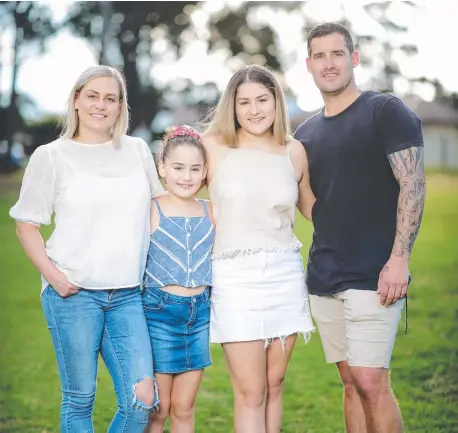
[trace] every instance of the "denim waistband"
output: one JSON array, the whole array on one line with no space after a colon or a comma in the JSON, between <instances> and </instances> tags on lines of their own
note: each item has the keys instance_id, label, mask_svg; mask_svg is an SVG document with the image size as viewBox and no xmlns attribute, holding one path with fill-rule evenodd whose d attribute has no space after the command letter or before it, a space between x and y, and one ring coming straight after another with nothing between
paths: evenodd
<instances>
[{"instance_id":1,"label":"denim waistband","mask_svg":"<svg viewBox=\"0 0 458 433\"><path fill-rule=\"evenodd\" d=\"M208 286L202 293L198 295L186 296L180 296L168 293L164 291L157 287L145 287L144 290L152 292L156 296L165 302L168 303L190 304L198 302L207 302L210 297L210 287Z\"/></svg>"}]
</instances>

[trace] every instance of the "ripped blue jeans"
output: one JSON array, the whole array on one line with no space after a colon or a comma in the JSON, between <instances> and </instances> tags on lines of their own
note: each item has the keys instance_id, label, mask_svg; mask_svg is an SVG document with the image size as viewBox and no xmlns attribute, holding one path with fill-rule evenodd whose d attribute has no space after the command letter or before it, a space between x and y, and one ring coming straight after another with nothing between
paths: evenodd
<instances>
[{"instance_id":1,"label":"ripped blue jeans","mask_svg":"<svg viewBox=\"0 0 458 433\"><path fill-rule=\"evenodd\" d=\"M157 392L153 376L153 362L149 334L143 309L140 288L109 290L87 290L81 289L78 293L67 298L63 298L49 285L42 294L42 305L51 334L58 364L62 388L61 429L62 433L93 433L92 415L96 390L96 379L99 353L101 355L113 380L117 398L118 409L108 429L108 433L141 433L146 426L150 412L158 403ZM153 378L142 383L140 394L138 384L147 378Z\"/></svg>"}]
</instances>

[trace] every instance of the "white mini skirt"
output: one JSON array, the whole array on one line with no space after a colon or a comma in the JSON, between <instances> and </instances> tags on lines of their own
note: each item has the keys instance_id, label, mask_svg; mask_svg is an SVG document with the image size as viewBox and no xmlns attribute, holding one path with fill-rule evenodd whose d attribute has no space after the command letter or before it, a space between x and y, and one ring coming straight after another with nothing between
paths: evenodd
<instances>
[{"instance_id":1,"label":"white mini skirt","mask_svg":"<svg viewBox=\"0 0 458 433\"><path fill-rule=\"evenodd\" d=\"M314 328L309 308L308 293L305 282L305 273L302 258L299 251L275 252L261 251L253 254L241 255L231 258L212 261L213 273L213 282L211 294L210 337L211 343L220 343L264 340L266 348L272 339L279 338L283 341L287 336L298 333L303 335L307 343Z\"/></svg>"}]
</instances>

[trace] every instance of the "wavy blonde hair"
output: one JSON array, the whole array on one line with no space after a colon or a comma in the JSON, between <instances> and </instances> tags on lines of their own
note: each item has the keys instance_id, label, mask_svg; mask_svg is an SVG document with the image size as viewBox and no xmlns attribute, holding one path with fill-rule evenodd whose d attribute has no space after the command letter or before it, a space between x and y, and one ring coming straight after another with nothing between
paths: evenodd
<instances>
[{"instance_id":1,"label":"wavy blonde hair","mask_svg":"<svg viewBox=\"0 0 458 433\"><path fill-rule=\"evenodd\" d=\"M275 140L282 145L286 144L290 137L290 129L284 94L279 82L271 71L263 66L255 65L248 65L239 70L233 75L228 84L218 103L214 109L210 114L211 119L205 132L204 135L217 135L222 138L222 142L230 147L236 147L236 132L240 127L235 114L235 101L238 88L241 84L248 83L257 83L262 85L268 89L274 97L275 103L276 113L273 125L272 132Z\"/></svg>"},{"instance_id":2,"label":"wavy blonde hair","mask_svg":"<svg viewBox=\"0 0 458 433\"><path fill-rule=\"evenodd\" d=\"M72 88L66 104L66 111L61 120L62 131L60 137L72 139L78 133L79 119L76 111L74 105L75 100L81 91L91 80L102 77L114 77L118 83L120 95L119 94L120 111L115 123L110 130L110 135L114 145L119 147L121 137L127 133L129 125L129 113L128 109L126 85L123 77L119 71L109 66L99 65L87 69L80 75Z\"/></svg>"}]
</instances>

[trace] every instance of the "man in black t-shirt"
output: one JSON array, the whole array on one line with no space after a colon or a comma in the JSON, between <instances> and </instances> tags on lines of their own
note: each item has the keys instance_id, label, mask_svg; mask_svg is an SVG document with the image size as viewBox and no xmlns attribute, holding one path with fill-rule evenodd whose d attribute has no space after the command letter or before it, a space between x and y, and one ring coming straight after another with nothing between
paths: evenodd
<instances>
[{"instance_id":1,"label":"man in black t-shirt","mask_svg":"<svg viewBox=\"0 0 458 433\"><path fill-rule=\"evenodd\" d=\"M403 431L402 418L389 384L389 364L410 277L408 263L421 222L425 198L425 182L423 164L423 139L420 120L396 97L371 91L360 92L356 87L353 70L360 61L348 30L339 24L327 23L317 27L309 33L307 67L322 95L325 106L321 111L298 127L295 136L305 147L309 163L310 183L317 200L312 209L314 233L307 266L307 281L312 312L320 334L327 362L336 363L344 386L344 406L347 431L357 433L398 433Z\"/></svg>"}]
</instances>

